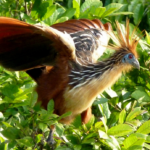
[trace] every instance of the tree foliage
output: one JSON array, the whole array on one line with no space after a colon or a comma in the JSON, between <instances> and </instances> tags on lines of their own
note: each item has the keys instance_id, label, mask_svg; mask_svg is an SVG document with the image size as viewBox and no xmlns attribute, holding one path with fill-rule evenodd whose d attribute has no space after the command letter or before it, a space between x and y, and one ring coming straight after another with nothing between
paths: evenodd
<instances>
[{"instance_id":1,"label":"tree foliage","mask_svg":"<svg viewBox=\"0 0 150 150\"><path fill-rule=\"evenodd\" d=\"M99 95L93 105L93 116L89 122L85 125L82 125L80 116L78 116L72 124L68 126L65 126L57 122L62 118L69 115L69 112L61 116L53 115L54 105L53 101L50 101L47 107L47 111L43 109L36 103L37 99L37 95L34 91L35 83L25 72L10 72L1 67L0 68L0 150L13 150L24 149L29 150L50 149L50 147L45 141L48 135L50 125L55 124L56 126L56 130L54 136L56 143L56 150L121 150L137 150L150 149L150 120L149 122L150 114L150 61L149 52L150 36L149 32L150 28L150 4L149 0L96 0L25 0L0 0L0 16L4 16L16 18L27 22L31 24L39 23L43 25L50 25L68 20L73 18L77 19L82 18L92 19L96 18L101 19L103 23L108 22L113 24L115 20L119 20L120 23L124 24L127 16L130 20L130 27L133 31L133 28L137 27L137 35L140 36L141 31L145 30L146 36L142 37L137 48L139 55L140 66L140 71L136 70L135 69L126 75L122 75L118 82L111 88ZM111 51L108 49L102 59L110 55Z\"/></svg>"}]
</instances>

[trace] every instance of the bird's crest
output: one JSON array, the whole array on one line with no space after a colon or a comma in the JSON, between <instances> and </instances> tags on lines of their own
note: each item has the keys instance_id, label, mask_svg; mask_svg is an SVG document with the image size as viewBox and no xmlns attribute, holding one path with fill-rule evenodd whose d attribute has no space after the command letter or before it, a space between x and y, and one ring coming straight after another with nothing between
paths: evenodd
<instances>
[{"instance_id":1,"label":"bird's crest","mask_svg":"<svg viewBox=\"0 0 150 150\"><path fill-rule=\"evenodd\" d=\"M116 21L116 29L117 33L116 34L112 31L113 32L109 33L111 37L111 39L115 42L115 46L114 44L109 44L111 45L107 47L113 49L117 51L118 50L124 49L126 51L133 53L135 56L136 58L137 56L136 48L138 43L140 39L137 35L135 35L136 28L132 31L131 38L129 35L129 30L130 32L129 25L129 19L127 19L126 22L126 27L122 26L117 22L119 21Z\"/></svg>"}]
</instances>

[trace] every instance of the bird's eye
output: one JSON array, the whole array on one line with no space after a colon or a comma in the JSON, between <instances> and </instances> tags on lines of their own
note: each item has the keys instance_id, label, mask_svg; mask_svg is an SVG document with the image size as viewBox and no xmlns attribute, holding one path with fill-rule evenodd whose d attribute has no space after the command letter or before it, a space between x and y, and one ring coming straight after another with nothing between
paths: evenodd
<instances>
[{"instance_id":1,"label":"bird's eye","mask_svg":"<svg viewBox=\"0 0 150 150\"><path fill-rule=\"evenodd\" d=\"M132 53L131 55L130 53L128 56L129 59L132 59L133 57Z\"/></svg>"}]
</instances>

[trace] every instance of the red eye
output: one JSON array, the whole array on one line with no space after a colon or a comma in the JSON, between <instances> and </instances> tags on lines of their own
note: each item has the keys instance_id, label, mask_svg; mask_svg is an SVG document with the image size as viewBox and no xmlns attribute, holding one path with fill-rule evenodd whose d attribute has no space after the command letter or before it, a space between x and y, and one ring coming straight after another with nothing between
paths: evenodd
<instances>
[{"instance_id":1,"label":"red eye","mask_svg":"<svg viewBox=\"0 0 150 150\"><path fill-rule=\"evenodd\" d=\"M128 58L131 59L133 58L133 55L131 54L129 54Z\"/></svg>"}]
</instances>

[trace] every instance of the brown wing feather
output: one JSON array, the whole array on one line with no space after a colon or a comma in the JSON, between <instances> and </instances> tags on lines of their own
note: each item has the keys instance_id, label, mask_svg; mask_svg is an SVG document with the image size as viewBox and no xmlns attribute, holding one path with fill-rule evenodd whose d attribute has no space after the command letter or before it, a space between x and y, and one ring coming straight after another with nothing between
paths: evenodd
<instances>
[{"instance_id":1,"label":"brown wing feather","mask_svg":"<svg viewBox=\"0 0 150 150\"><path fill-rule=\"evenodd\" d=\"M74 41L76 49L77 62L83 65L83 64L96 62L97 60L103 53L106 48L107 43L109 40L109 35L107 35L107 32L109 32L112 30L111 26L112 25L108 23L104 24L99 20L97 19L92 20L84 19L77 20L73 19L75 20L70 20L63 23L54 24L52 27L62 32L69 32L72 37Z\"/></svg>"},{"instance_id":2,"label":"brown wing feather","mask_svg":"<svg viewBox=\"0 0 150 150\"><path fill-rule=\"evenodd\" d=\"M50 27L52 27L62 32L67 31L65 32L72 33L85 30L86 29L96 28L99 29L110 30L111 26L111 24L107 23L103 25L101 21L97 19L91 20L86 19L82 19L78 20L75 19L71 20L61 23L55 24Z\"/></svg>"},{"instance_id":3,"label":"brown wing feather","mask_svg":"<svg viewBox=\"0 0 150 150\"><path fill-rule=\"evenodd\" d=\"M8 69L13 70L26 70L35 67L43 65L55 65L56 57L61 56L63 52L63 57L66 57L66 59L72 58L74 50L74 45L72 44L71 46L70 42L73 43L71 38L69 38L69 36L49 27L42 27L38 26L30 25L26 23L15 19L3 17L0 17L0 31L1 29L0 36L0 65L1 65Z\"/></svg>"}]
</instances>

